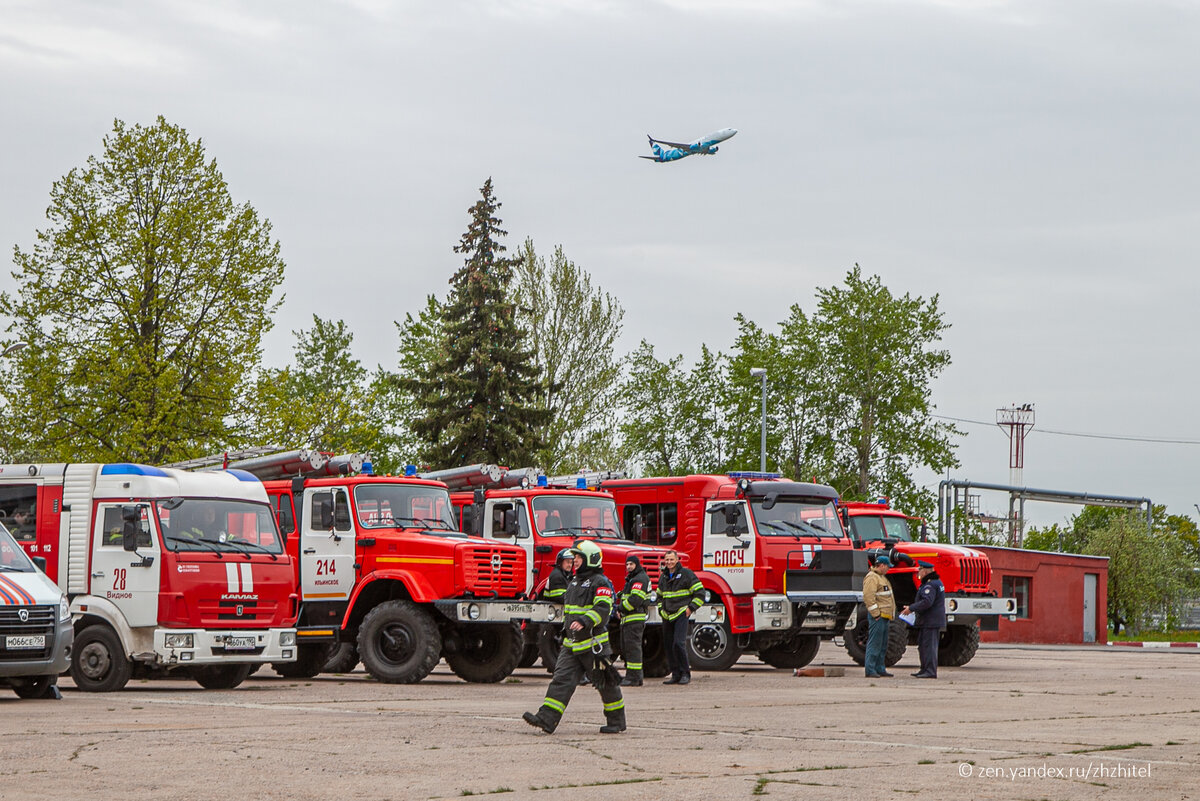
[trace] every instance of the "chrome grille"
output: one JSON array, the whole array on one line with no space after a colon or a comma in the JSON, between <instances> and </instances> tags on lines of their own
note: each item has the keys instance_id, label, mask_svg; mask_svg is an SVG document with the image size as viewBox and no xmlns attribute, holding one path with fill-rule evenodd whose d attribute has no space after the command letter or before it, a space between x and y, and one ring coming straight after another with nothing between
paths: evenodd
<instances>
[{"instance_id":1,"label":"chrome grille","mask_svg":"<svg viewBox=\"0 0 1200 801\"><path fill-rule=\"evenodd\" d=\"M9 606L0 607L0 661L22 661L47 657L53 645L55 630L55 617L58 606ZM21 649L7 650L6 645L6 636L30 636L33 635L45 635L45 646L41 649ZM19 614L23 610L27 612L28 620L22 621Z\"/></svg>"}]
</instances>

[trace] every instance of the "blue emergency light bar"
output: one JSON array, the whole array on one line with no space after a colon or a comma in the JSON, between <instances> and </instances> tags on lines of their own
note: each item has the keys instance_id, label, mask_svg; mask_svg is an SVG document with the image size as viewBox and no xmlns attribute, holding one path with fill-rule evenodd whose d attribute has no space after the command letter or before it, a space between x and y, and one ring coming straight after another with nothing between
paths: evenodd
<instances>
[{"instance_id":1,"label":"blue emergency light bar","mask_svg":"<svg viewBox=\"0 0 1200 801\"><path fill-rule=\"evenodd\" d=\"M101 469L100 475L130 475L156 477L169 477L168 473L161 469L156 467L130 463L117 463L104 465Z\"/></svg>"},{"instance_id":2,"label":"blue emergency light bar","mask_svg":"<svg viewBox=\"0 0 1200 801\"><path fill-rule=\"evenodd\" d=\"M778 473L751 471L727 472L728 477L736 479L775 479L782 478L782 474Z\"/></svg>"}]
</instances>

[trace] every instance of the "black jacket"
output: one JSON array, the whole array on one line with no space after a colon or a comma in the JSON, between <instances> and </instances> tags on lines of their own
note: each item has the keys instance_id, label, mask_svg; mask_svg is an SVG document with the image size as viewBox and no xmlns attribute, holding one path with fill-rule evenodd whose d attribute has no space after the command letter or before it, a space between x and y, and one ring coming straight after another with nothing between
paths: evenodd
<instances>
[{"instance_id":1,"label":"black jacket","mask_svg":"<svg viewBox=\"0 0 1200 801\"><path fill-rule=\"evenodd\" d=\"M909 606L910 611L915 612L917 616L915 627L920 628L944 628L946 624L945 599L945 593L944 586L936 572L931 572L925 576L917 592L916 599Z\"/></svg>"},{"instance_id":2,"label":"black jacket","mask_svg":"<svg viewBox=\"0 0 1200 801\"><path fill-rule=\"evenodd\" d=\"M664 620L672 620L682 614L686 608L690 608L693 612L703 606L703 586L694 573L681 564L677 564L673 572L668 572L664 566L660 575L658 592L660 613Z\"/></svg>"},{"instance_id":3,"label":"black jacket","mask_svg":"<svg viewBox=\"0 0 1200 801\"><path fill-rule=\"evenodd\" d=\"M574 576L567 588L564 597L564 644L574 652L592 651L593 642L599 644L601 654L611 655L607 627L614 603L613 585L600 568L588 568L584 567ZM577 631L572 630L571 625L574 621L581 623L583 628Z\"/></svg>"},{"instance_id":4,"label":"black jacket","mask_svg":"<svg viewBox=\"0 0 1200 801\"><path fill-rule=\"evenodd\" d=\"M564 570L557 563L552 570L546 586L540 595L544 599L558 603L562 602L566 589L570 582L572 574Z\"/></svg>"},{"instance_id":5,"label":"black jacket","mask_svg":"<svg viewBox=\"0 0 1200 801\"><path fill-rule=\"evenodd\" d=\"M646 610L649 604L648 597L651 587L648 575L640 563L633 573L627 575L626 581L623 589L619 596L619 612L622 618L622 623L632 623L646 620Z\"/></svg>"}]
</instances>

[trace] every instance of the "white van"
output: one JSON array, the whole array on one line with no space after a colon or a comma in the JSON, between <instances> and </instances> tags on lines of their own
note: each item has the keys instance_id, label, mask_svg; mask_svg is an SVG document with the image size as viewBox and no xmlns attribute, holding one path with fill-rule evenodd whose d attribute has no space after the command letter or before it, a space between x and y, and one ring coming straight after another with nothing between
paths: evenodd
<instances>
[{"instance_id":1,"label":"white van","mask_svg":"<svg viewBox=\"0 0 1200 801\"><path fill-rule=\"evenodd\" d=\"M74 636L70 606L64 594L29 558L7 529L0 523L0 686L10 686L20 698L58 698L57 677L69 668L71 651Z\"/></svg>"}]
</instances>

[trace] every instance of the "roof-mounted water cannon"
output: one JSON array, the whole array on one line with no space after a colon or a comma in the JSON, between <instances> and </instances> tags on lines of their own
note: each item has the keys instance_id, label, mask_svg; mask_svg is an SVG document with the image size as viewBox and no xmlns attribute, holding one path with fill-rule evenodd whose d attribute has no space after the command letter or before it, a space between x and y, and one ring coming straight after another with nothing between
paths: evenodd
<instances>
[{"instance_id":1,"label":"roof-mounted water cannon","mask_svg":"<svg viewBox=\"0 0 1200 801\"><path fill-rule=\"evenodd\" d=\"M481 486L495 485L500 481L502 474L501 468L493 464L477 464L462 467L418 473L417 477L444 482L450 490L466 490Z\"/></svg>"}]
</instances>

